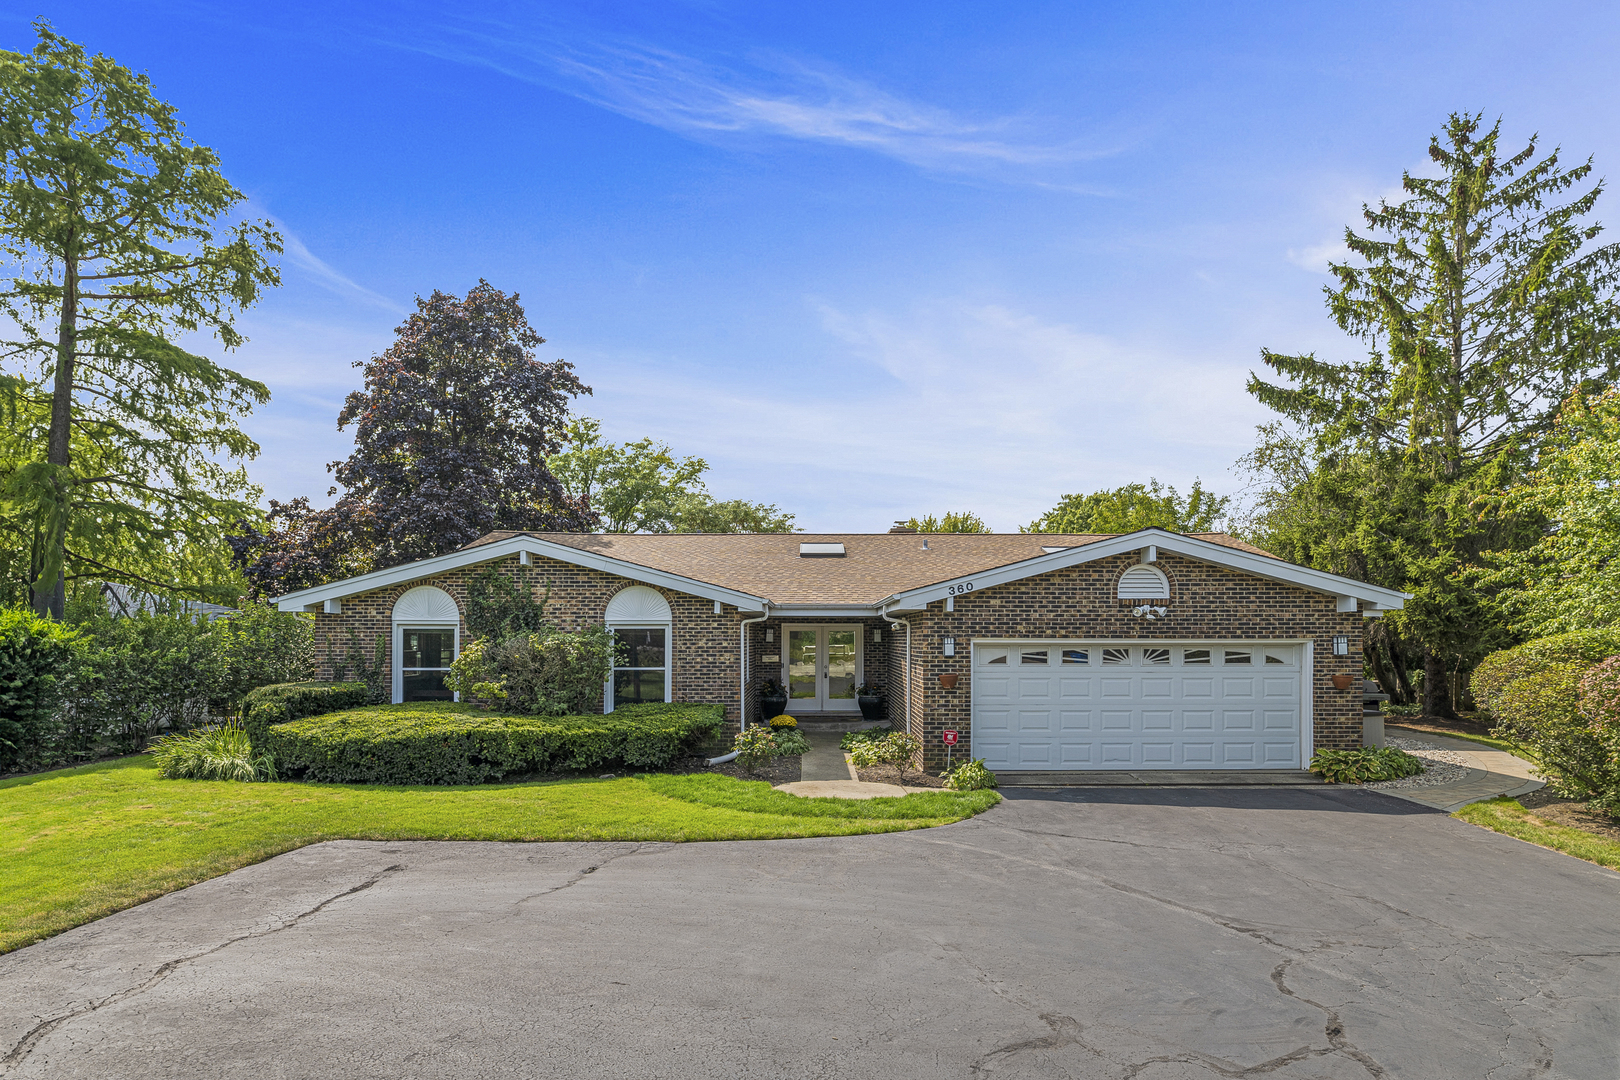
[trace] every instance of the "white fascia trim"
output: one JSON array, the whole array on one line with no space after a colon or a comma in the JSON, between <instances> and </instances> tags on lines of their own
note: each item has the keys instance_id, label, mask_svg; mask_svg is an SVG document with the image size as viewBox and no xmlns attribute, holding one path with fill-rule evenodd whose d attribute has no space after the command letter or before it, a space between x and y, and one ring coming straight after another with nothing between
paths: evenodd
<instances>
[{"instance_id":1,"label":"white fascia trim","mask_svg":"<svg viewBox=\"0 0 1620 1080\"><path fill-rule=\"evenodd\" d=\"M870 618L880 613L873 605L862 604L840 605L792 605L772 604L772 616L778 618Z\"/></svg>"},{"instance_id":2,"label":"white fascia trim","mask_svg":"<svg viewBox=\"0 0 1620 1080\"><path fill-rule=\"evenodd\" d=\"M1329 595L1364 601L1382 610L1398 610L1411 595L1218 544L1160 530L1145 530L1044 555L895 594L879 603L889 610L911 611L924 609L928 603L1123 553L1139 550L1151 544L1161 552L1166 551Z\"/></svg>"},{"instance_id":3,"label":"white fascia trim","mask_svg":"<svg viewBox=\"0 0 1620 1080\"><path fill-rule=\"evenodd\" d=\"M683 593L717 601L749 611L763 611L767 600L759 597L533 537L523 535L291 593L271 600L280 611L299 612L323 605L325 601L352 596L388 586L429 577L466 566L489 562L526 552L609 573L642 583L657 585Z\"/></svg>"}]
</instances>

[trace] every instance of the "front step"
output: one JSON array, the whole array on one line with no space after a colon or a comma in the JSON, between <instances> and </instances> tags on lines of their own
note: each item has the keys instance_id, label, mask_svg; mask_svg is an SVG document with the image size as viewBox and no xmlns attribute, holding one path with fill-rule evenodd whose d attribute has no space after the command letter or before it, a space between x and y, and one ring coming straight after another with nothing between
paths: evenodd
<instances>
[{"instance_id":1,"label":"front step","mask_svg":"<svg viewBox=\"0 0 1620 1080\"><path fill-rule=\"evenodd\" d=\"M1241 786L1312 785L1324 783L1322 778L1306 770L1154 770L1132 771L1045 771L997 772L996 777L1000 787L1153 786Z\"/></svg>"}]
</instances>

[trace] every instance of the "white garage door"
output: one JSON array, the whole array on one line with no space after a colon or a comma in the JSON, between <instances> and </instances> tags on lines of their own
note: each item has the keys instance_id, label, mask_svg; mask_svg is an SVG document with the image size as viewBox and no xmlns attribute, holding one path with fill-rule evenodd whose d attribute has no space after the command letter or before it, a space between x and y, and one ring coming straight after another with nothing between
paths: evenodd
<instances>
[{"instance_id":1,"label":"white garage door","mask_svg":"<svg viewBox=\"0 0 1620 1080\"><path fill-rule=\"evenodd\" d=\"M1069 641L1034 641L974 646L972 681L972 753L993 770L1294 769L1302 768L1301 645L1268 646L1219 642L1161 646L1099 645Z\"/></svg>"}]
</instances>

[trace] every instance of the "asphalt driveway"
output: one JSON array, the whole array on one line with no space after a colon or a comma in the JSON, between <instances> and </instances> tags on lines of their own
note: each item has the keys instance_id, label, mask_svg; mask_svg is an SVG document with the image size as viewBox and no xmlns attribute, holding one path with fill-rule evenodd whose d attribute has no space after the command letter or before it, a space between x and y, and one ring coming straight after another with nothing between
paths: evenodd
<instances>
[{"instance_id":1,"label":"asphalt driveway","mask_svg":"<svg viewBox=\"0 0 1620 1080\"><path fill-rule=\"evenodd\" d=\"M1614 1078L1620 1051L1620 876L1371 792L1319 789L1021 791L981 818L936 830L866 837L715 844L328 843L219 878L0 958L0 1045L7 1077L672 1077L1073 1077Z\"/></svg>"}]
</instances>

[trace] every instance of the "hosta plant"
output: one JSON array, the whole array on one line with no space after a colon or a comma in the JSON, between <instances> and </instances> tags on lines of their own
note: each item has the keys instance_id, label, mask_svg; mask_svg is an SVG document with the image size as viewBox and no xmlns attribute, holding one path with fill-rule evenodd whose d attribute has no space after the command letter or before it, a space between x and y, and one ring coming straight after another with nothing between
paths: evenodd
<instances>
[{"instance_id":1,"label":"hosta plant","mask_svg":"<svg viewBox=\"0 0 1620 1080\"><path fill-rule=\"evenodd\" d=\"M1351 750L1322 749L1316 752L1310 764L1310 771L1322 776L1327 783L1361 783L1385 781L1416 775L1424 771L1426 767L1420 759L1395 747L1365 747Z\"/></svg>"},{"instance_id":2,"label":"hosta plant","mask_svg":"<svg viewBox=\"0 0 1620 1080\"><path fill-rule=\"evenodd\" d=\"M995 774L985 766L983 759L973 759L957 766L943 776L944 786L951 790L967 791L996 788L998 784Z\"/></svg>"}]
</instances>

